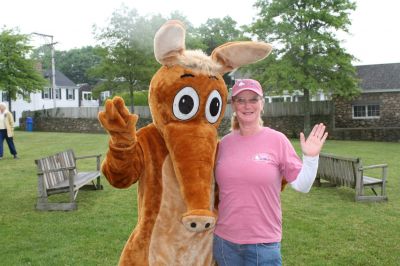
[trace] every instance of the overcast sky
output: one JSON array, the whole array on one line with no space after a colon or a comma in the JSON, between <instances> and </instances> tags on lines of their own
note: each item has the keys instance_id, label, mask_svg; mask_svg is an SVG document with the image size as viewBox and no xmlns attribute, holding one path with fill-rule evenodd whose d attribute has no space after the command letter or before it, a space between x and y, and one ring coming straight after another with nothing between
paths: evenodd
<instances>
[{"instance_id":1,"label":"overcast sky","mask_svg":"<svg viewBox=\"0 0 400 266\"><path fill-rule=\"evenodd\" d=\"M92 32L92 25L104 26L114 10L118 9L123 3L131 8L136 8L140 15L155 14L161 13L165 18L173 11L178 10L184 15L197 27L209 18L223 17L229 15L241 25L251 23L257 11L252 6L255 0L240 1L226 0L202 0L198 1L178 0L131 0L127 1L117 0L70 0L66 1L44 0L3 0L0 6L0 27L17 28L24 34L36 32L54 36L54 41L57 42L56 49L65 50L96 44ZM400 63L400 0L357 0L357 10L351 14L352 24L350 29L351 35L340 36L344 39L342 46L361 61L354 63L358 65L388 63ZM46 42L43 38L35 42Z\"/></svg>"}]
</instances>

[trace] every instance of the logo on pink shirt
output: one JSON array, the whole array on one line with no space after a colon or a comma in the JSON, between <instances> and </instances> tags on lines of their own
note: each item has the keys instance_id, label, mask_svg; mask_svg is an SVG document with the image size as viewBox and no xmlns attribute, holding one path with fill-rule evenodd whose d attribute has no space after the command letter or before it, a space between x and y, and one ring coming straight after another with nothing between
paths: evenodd
<instances>
[{"instance_id":1,"label":"logo on pink shirt","mask_svg":"<svg viewBox=\"0 0 400 266\"><path fill-rule=\"evenodd\" d=\"M268 153L257 153L253 158L254 161L261 162L266 162L270 160L270 158L268 157L270 157Z\"/></svg>"}]
</instances>

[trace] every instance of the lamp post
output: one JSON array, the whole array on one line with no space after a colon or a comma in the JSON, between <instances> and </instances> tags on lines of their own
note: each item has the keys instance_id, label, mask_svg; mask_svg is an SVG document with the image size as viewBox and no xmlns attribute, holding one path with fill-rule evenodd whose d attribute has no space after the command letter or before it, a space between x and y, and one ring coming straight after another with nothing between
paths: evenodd
<instances>
[{"instance_id":1,"label":"lamp post","mask_svg":"<svg viewBox=\"0 0 400 266\"><path fill-rule=\"evenodd\" d=\"M55 55L55 51L54 46L57 42L53 42L53 35L49 35L40 33L33 32L32 34L44 37L50 37L51 39L51 43L47 45L51 46L51 52L52 76L52 87L53 103L53 107L55 110L56 106L56 90L55 92L56 87L55 70L55 58L54 60Z\"/></svg>"}]
</instances>

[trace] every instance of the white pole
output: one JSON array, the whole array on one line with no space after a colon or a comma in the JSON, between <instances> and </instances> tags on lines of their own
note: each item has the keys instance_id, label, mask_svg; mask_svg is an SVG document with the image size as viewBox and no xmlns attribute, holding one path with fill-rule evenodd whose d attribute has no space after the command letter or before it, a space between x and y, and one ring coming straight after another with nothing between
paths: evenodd
<instances>
[{"instance_id":1,"label":"white pole","mask_svg":"<svg viewBox=\"0 0 400 266\"><path fill-rule=\"evenodd\" d=\"M52 75L52 86L53 104L53 108L55 109L56 107L56 91L55 93L56 87L55 68L55 61L54 56L55 52L54 45L57 44L53 42L53 35L44 34L35 32L31 33L39 36L50 37L51 39L51 43L49 44L51 47L51 53ZM55 112L55 110L53 111Z\"/></svg>"},{"instance_id":2,"label":"white pole","mask_svg":"<svg viewBox=\"0 0 400 266\"><path fill-rule=\"evenodd\" d=\"M51 36L51 46L52 66L52 83L53 101L53 107L55 110L56 106L56 85L55 68L54 47L55 43L53 43L53 36Z\"/></svg>"}]
</instances>

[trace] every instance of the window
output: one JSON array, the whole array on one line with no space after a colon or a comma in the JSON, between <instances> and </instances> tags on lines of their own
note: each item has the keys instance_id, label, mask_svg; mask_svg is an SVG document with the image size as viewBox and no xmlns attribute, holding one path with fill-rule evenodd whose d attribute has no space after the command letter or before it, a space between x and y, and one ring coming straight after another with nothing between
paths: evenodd
<instances>
[{"instance_id":1,"label":"window","mask_svg":"<svg viewBox=\"0 0 400 266\"><path fill-rule=\"evenodd\" d=\"M85 100L92 100L92 93L90 92L82 92L82 99Z\"/></svg>"},{"instance_id":2,"label":"window","mask_svg":"<svg viewBox=\"0 0 400 266\"><path fill-rule=\"evenodd\" d=\"M2 93L2 101L1 99L2 102L9 101L8 93L4 91Z\"/></svg>"},{"instance_id":3,"label":"window","mask_svg":"<svg viewBox=\"0 0 400 266\"><path fill-rule=\"evenodd\" d=\"M25 99L29 99L31 94L30 92L26 91L21 91L19 95L18 93L18 99L24 100Z\"/></svg>"},{"instance_id":4,"label":"window","mask_svg":"<svg viewBox=\"0 0 400 266\"><path fill-rule=\"evenodd\" d=\"M56 99L61 99L61 88L56 88L55 91Z\"/></svg>"},{"instance_id":5,"label":"window","mask_svg":"<svg viewBox=\"0 0 400 266\"><path fill-rule=\"evenodd\" d=\"M353 116L354 119L376 118L378 118L380 117L380 105L378 104L368 104L364 105L354 105L352 106Z\"/></svg>"},{"instance_id":6,"label":"window","mask_svg":"<svg viewBox=\"0 0 400 266\"><path fill-rule=\"evenodd\" d=\"M75 98L75 89L67 89L66 92L66 99L69 100L74 100Z\"/></svg>"},{"instance_id":7,"label":"window","mask_svg":"<svg viewBox=\"0 0 400 266\"><path fill-rule=\"evenodd\" d=\"M42 95L42 99L52 99L52 89L50 88L45 88L44 90L43 88Z\"/></svg>"},{"instance_id":8,"label":"window","mask_svg":"<svg viewBox=\"0 0 400 266\"><path fill-rule=\"evenodd\" d=\"M110 97L110 91L103 91L102 93L101 91L100 97L101 101L105 101L106 99Z\"/></svg>"},{"instance_id":9,"label":"window","mask_svg":"<svg viewBox=\"0 0 400 266\"><path fill-rule=\"evenodd\" d=\"M367 108L367 116L370 117L379 117L380 115L380 106L378 105L368 105Z\"/></svg>"},{"instance_id":10,"label":"window","mask_svg":"<svg viewBox=\"0 0 400 266\"><path fill-rule=\"evenodd\" d=\"M366 110L365 106L353 106L353 118L366 117L366 113L365 110Z\"/></svg>"}]
</instances>

